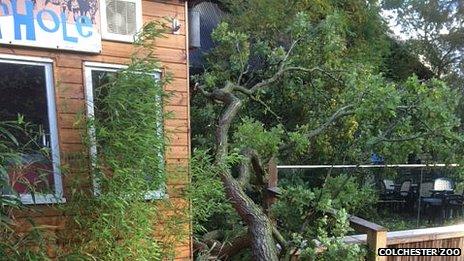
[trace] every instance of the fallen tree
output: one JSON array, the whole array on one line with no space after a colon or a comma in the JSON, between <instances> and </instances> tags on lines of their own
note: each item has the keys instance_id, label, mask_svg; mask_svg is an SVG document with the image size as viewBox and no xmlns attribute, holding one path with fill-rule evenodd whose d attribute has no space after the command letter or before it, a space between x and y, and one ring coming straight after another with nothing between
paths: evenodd
<instances>
[{"instance_id":1,"label":"fallen tree","mask_svg":"<svg viewBox=\"0 0 464 261\"><path fill-rule=\"evenodd\" d=\"M342 190L352 187L353 178L348 175L333 177L327 173L320 189L308 189L301 186L289 188L274 212L266 207L268 174L263 163L274 157L303 160L318 153L309 149L318 142L338 140L346 149L332 145L341 153L333 160L358 162L374 151L395 160L403 158L412 153L434 153L438 147L446 147L449 156L458 149L448 141L461 142L462 138L454 131L458 123L454 114L457 94L439 81L422 82L413 77L402 83L390 83L374 70L347 54L350 42L347 32L346 17L339 9L314 22L305 12L296 12L284 27L285 36L269 28L258 28L254 31L246 26L233 28L224 22L212 33L217 46L210 54L205 72L194 79L195 83L194 91L207 99L198 98L199 110L205 109L205 102L211 102L208 126L215 126L214 142L202 145L215 145L208 163L202 166L221 180L223 192L229 202L243 224L225 228L223 223L197 237L195 247L201 254L226 260L250 248L253 260L271 260L288 259L297 252L315 255L311 239L315 238L327 245L333 244L342 245L340 239L348 230L346 210L355 204L338 200ZM327 255L342 257L358 256L362 250L343 245ZM289 100L284 91L303 100L296 100L288 107L297 107L304 117L293 114L278 99ZM333 221L324 212L333 207L340 209ZM261 1L252 1L247 5L265 9ZM244 113L256 119L242 118L242 123L235 119ZM364 192L353 192L353 198L365 198ZM201 137L207 137L208 130L204 128ZM300 222L287 222L294 217ZM215 219L206 212L205 217Z\"/></svg>"}]
</instances>

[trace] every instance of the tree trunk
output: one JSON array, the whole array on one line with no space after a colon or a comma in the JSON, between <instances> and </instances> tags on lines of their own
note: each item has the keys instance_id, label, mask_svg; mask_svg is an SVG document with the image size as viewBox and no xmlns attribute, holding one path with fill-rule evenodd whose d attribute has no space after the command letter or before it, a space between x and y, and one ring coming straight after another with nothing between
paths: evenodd
<instances>
[{"instance_id":1,"label":"tree trunk","mask_svg":"<svg viewBox=\"0 0 464 261\"><path fill-rule=\"evenodd\" d=\"M224 184L228 196L232 204L242 219L248 226L248 231L251 241L251 246L252 254L255 260L270 261L277 261L278 259L276 246L272 234L272 226L269 220L263 211L244 193L239 184L229 173L223 173L221 178Z\"/></svg>"},{"instance_id":2,"label":"tree trunk","mask_svg":"<svg viewBox=\"0 0 464 261\"><path fill-rule=\"evenodd\" d=\"M247 225L251 243L251 247L253 258L260 261L278 261L277 251L272 232L272 226L268 218L258 205L254 203L252 199L248 197L241 187L237 180L233 178L229 170L224 170L221 174L221 179L224 185L226 193L233 206L241 218ZM217 147L215 163L221 166L225 166L228 153L228 134L231 123L240 109L242 103L231 91L227 86L223 89L216 90L211 93L212 98L223 102L225 108L219 119L218 126L216 131Z\"/></svg>"}]
</instances>

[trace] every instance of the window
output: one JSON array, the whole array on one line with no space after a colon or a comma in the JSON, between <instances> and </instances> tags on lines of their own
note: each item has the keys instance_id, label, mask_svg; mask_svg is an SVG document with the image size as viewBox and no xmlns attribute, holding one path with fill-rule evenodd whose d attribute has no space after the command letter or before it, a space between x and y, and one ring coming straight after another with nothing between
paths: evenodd
<instances>
[{"instance_id":1,"label":"window","mask_svg":"<svg viewBox=\"0 0 464 261\"><path fill-rule=\"evenodd\" d=\"M100 107L99 102L100 98L106 93L105 89L101 87L108 83L110 77L113 76L121 70L127 68L127 66L119 65L114 65L90 62L85 62L85 76L87 108L87 111L89 118L98 118L103 112L99 110ZM95 128L92 126L89 130L90 142L90 154L94 162L98 155L97 146L98 142L95 137ZM153 190L147 191L145 198L148 200L161 198L165 196L164 188L154 188ZM98 177L93 177L94 196L100 194L100 187ZM163 130L162 121L158 121L160 123L156 126L157 132L152 135L163 135ZM158 72L153 72L152 76L156 79L160 79L162 73ZM162 160L164 156L164 151L160 150L153 153L157 153ZM161 97L156 97L160 102L162 102ZM164 169L164 163L160 168L160 169ZM159 161L163 163L163 160Z\"/></svg>"},{"instance_id":2,"label":"window","mask_svg":"<svg viewBox=\"0 0 464 261\"><path fill-rule=\"evenodd\" d=\"M48 59L4 55L0 55L0 121L16 121L19 114L29 126L27 132L13 129L13 133L23 151L17 164L7 164L7 174L2 177L12 187L8 189L3 188L1 193L6 194L18 195L24 204L39 204L64 202L61 177L59 167L60 161L56 114L55 98L52 71L52 61Z\"/></svg>"},{"instance_id":3,"label":"window","mask_svg":"<svg viewBox=\"0 0 464 261\"><path fill-rule=\"evenodd\" d=\"M102 39L126 42L133 42L135 34L142 28L142 21L141 0L101 0L100 8L102 17L101 21Z\"/></svg>"}]
</instances>

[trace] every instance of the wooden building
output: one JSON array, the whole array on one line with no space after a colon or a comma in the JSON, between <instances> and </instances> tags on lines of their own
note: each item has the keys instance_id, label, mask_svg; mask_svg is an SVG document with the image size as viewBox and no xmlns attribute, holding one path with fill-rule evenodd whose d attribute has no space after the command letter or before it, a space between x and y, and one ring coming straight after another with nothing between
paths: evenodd
<instances>
[{"instance_id":1,"label":"wooden building","mask_svg":"<svg viewBox=\"0 0 464 261\"><path fill-rule=\"evenodd\" d=\"M164 132L170 136L170 144L165 156L166 167L168 171L167 193L171 202L185 209L189 207L188 202L182 198L180 191L189 183L188 160L190 154L189 125L189 112L188 27L187 2L180 0L62 0L57 1L3 0L0 4L0 75L3 80L18 77L17 72L42 75L36 86L42 86L42 92L32 92L28 97L23 95L28 90L16 91L0 90L0 102L16 102L33 97L43 97L33 106L43 106L38 111L47 111L47 115L39 115L33 116L49 125L44 128L44 144L51 147L55 165L69 164L72 171L72 163L66 162L68 153L89 153L89 148L84 147L81 135L82 129L74 124L77 114L88 109L86 92L92 91L92 71L119 70L131 61L133 33L147 21L170 19L172 23L172 32L156 41L156 55L161 61L163 69L159 76L168 71L172 74L174 80L164 88L174 95L163 108L174 116L164 121ZM59 229L66 229L65 222L55 209L55 204L66 204L70 180L74 177L72 173L63 177L56 173L52 180L54 187L54 197L40 196L34 203L32 197L26 193L21 194L21 201L40 211L16 213L16 220L25 222L17 226L19 230L28 230L27 219L32 217L36 224L55 226ZM191 259L191 249L190 224L186 224L185 240L176 244L176 259ZM169 170L178 169L179 165L185 169L180 175L169 177Z\"/></svg>"}]
</instances>

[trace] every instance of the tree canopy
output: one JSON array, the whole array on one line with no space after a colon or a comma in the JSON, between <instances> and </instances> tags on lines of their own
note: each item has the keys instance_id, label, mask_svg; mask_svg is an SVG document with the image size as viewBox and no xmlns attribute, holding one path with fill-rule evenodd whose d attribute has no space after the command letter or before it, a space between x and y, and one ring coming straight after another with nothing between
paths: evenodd
<instances>
[{"instance_id":1,"label":"tree canopy","mask_svg":"<svg viewBox=\"0 0 464 261\"><path fill-rule=\"evenodd\" d=\"M194 145L197 149L193 164L200 164L203 168L194 168L193 193L196 217L200 217L197 224L197 242L204 251L213 242L230 242L231 247L209 252L221 257L234 254L250 244L252 256L259 260L273 260L287 256L297 249L308 255L316 255L310 239L317 239L325 245L336 244L341 246L340 237L347 232L346 211L356 212L372 191L353 176L345 174L322 178L319 187L308 185L304 180L288 183L282 198L273 210L267 210L262 199L267 176L264 164L272 158L282 163L312 164L367 163L372 153L380 155L389 163L405 163L410 154L421 155L424 162L460 162L461 134L457 132L460 122L456 114L460 93L439 79L422 79L414 75L415 71L401 77L391 77L396 75L392 52L397 46L390 41L386 24L380 14L380 7L376 1L311 1L243 0L239 1L225 1L229 14L225 21L218 26L212 36L216 46L207 56L204 73L194 77L195 91L192 102L193 132ZM340 247L337 253L325 252L326 258L334 255L355 256L361 253L360 249ZM329 218L325 212L332 208L338 209L335 219ZM277 220L276 225L269 221L269 213ZM220 206L213 212L208 211L212 204ZM275 241L281 246L279 250L275 248Z\"/></svg>"},{"instance_id":2,"label":"tree canopy","mask_svg":"<svg viewBox=\"0 0 464 261\"><path fill-rule=\"evenodd\" d=\"M456 0L445 1L441 0L409 0L405 1L389 0L383 0L383 9L391 11L394 20L400 28L407 45L410 52L420 57L422 61L430 67L435 76L446 81L450 84L462 89L462 80L464 76L464 61L462 57L464 50L464 5L462 1Z\"/></svg>"}]
</instances>

